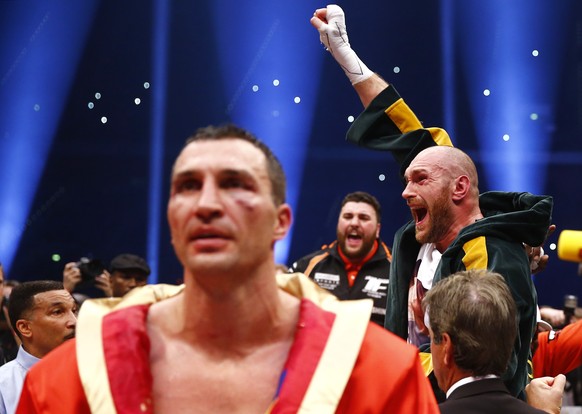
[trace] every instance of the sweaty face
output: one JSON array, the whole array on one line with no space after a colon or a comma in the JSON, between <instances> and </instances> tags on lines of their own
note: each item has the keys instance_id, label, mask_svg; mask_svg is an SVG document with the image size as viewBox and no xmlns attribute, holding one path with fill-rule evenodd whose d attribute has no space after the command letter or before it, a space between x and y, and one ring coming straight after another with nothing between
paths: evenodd
<instances>
[{"instance_id":1,"label":"sweaty face","mask_svg":"<svg viewBox=\"0 0 582 414\"><path fill-rule=\"evenodd\" d=\"M449 232L454 220L451 206L452 202L451 193L454 179L430 156L423 156L422 152L415 158L406 171L405 176L407 183L402 195L406 200L416 224L415 228L417 242L422 243L440 243Z\"/></svg>"},{"instance_id":2,"label":"sweaty face","mask_svg":"<svg viewBox=\"0 0 582 414\"><path fill-rule=\"evenodd\" d=\"M111 277L111 281L112 293L113 297L122 297L132 289L136 287L143 286L147 284L147 277L144 272L128 269L126 270L116 270L112 272Z\"/></svg>"},{"instance_id":3,"label":"sweaty face","mask_svg":"<svg viewBox=\"0 0 582 414\"><path fill-rule=\"evenodd\" d=\"M253 268L273 257L274 242L284 236L290 223L290 211L287 205L275 206L271 193L271 184L267 173L265 155L257 148L242 139L230 139L197 141L186 146L176 161L173 172L170 198L167 211L174 248L178 257L188 272L195 274L231 273L237 269ZM285 221L286 212L289 220Z\"/></svg>"},{"instance_id":4,"label":"sweaty face","mask_svg":"<svg viewBox=\"0 0 582 414\"><path fill-rule=\"evenodd\" d=\"M380 226L377 220L376 212L372 206L363 202L347 202L342 208L338 219L337 232L338 243L343 253L349 258L353 260L363 259L369 252L373 246L375 240L379 235Z\"/></svg>"},{"instance_id":5,"label":"sweaty face","mask_svg":"<svg viewBox=\"0 0 582 414\"><path fill-rule=\"evenodd\" d=\"M55 290L40 293L34 296L35 307L25 319L28 321L29 327L31 334L31 342L38 353L37 357L41 357L67 340L75 337L76 317L76 305L72 297L68 291L64 290Z\"/></svg>"}]
</instances>

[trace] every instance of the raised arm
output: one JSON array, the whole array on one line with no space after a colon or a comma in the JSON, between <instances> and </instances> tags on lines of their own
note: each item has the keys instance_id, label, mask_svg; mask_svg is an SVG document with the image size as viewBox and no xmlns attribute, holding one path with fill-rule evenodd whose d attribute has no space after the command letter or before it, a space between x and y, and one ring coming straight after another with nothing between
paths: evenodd
<instances>
[{"instance_id":1,"label":"raised arm","mask_svg":"<svg viewBox=\"0 0 582 414\"><path fill-rule=\"evenodd\" d=\"M344 12L339 6L331 4L324 8L317 9L310 21L313 26L317 29L320 35L320 40L343 70L346 75L350 80L364 106L367 107L375 97L388 87L388 83L379 76L371 71L360 59L350 45L346 28Z\"/></svg>"}]
</instances>

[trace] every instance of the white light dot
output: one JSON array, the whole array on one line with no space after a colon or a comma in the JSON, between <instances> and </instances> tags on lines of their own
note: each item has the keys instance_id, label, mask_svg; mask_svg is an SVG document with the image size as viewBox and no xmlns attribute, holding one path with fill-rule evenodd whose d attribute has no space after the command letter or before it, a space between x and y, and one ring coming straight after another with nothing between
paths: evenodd
<instances>
[{"instance_id":1,"label":"white light dot","mask_svg":"<svg viewBox=\"0 0 582 414\"><path fill-rule=\"evenodd\" d=\"M550 250L554 251L555 249L556 251L557 245L555 243L551 243L549 246Z\"/></svg>"},{"instance_id":2,"label":"white light dot","mask_svg":"<svg viewBox=\"0 0 582 414\"><path fill-rule=\"evenodd\" d=\"M531 114L530 115L530 119L534 121L538 119L538 115L537 113L533 113Z\"/></svg>"},{"instance_id":3,"label":"white light dot","mask_svg":"<svg viewBox=\"0 0 582 414\"><path fill-rule=\"evenodd\" d=\"M93 109L94 107L94 103L92 102L88 102L87 106L88 106L89 109Z\"/></svg>"},{"instance_id":4,"label":"white light dot","mask_svg":"<svg viewBox=\"0 0 582 414\"><path fill-rule=\"evenodd\" d=\"M39 104L35 104L33 108L35 109L33 110L37 112L40 111L40 106Z\"/></svg>"},{"instance_id":5,"label":"white light dot","mask_svg":"<svg viewBox=\"0 0 582 414\"><path fill-rule=\"evenodd\" d=\"M301 98L297 96L297 97L294 98L294 102L297 104L301 102Z\"/></svg>"},{"instance_id":6,"label":"white light dot","mask_svg":"<svg viewBox=\"0 0 582 414\"><path fill-rule=\"evenodd\" d=\"M273 85L275 86L279 86L280 82L278 79L274 79L273 81Z\"/></svg>"},{"instance_id":7,"label":"white light dot","mask_svg":"<svg viewBox=\"0 0 582 414\"><path fill-rule=\"evenodd\" d=\"M135 98L134 101L135 105L140 105L141 101L141 99L139 98Z\"/></svg>"},{"instance_id":8,"label":"white light dot","mask_svg":"<svg viewBox=\"0 0 582 414\"><path fill-rule=\"evenodd\" d=\"M483 92L483 95L486 96L490 96L491 91L489 89L485 89Z\"/></svg>"},{"instance_id":9,"label":"white light dot","mask_svg":"<svg viewBox=\"0 0 582 414\"><path fill-rule=\"evenodd\" d=\"M353 121L355 120L354 116L350 115L349 117L348 115L348 119L347 117L349 123L355 122Z\"/></svg>"},{"instance_id":10,"label":"white light dot","mask_svg":"<svg viewBox=\"0 0 582 414\"><path fill-rule=\"evenodd\" d=\"M279 117L280 114L278 110L273 110L272 112L272 116L275 117Z\"/></svg>"},{"instance_id":11,"label":"white light dot","mask_svg":"<svg viewBox=\"0 0 582 414\"><path fill-rule=\"evenodd\" d=\"M101 97L101 93L97 92L96 94L95 92L95 97L98 101Z\"/></svg>"},{"instance_id":12,"label":"white light dot","mask_svg":"<svg viewBox=\"0 0 582 414\"><path fill-rule=\"evenodd\" d=\"M385 178L386 178L384 174L380 174L378 177L379 181L383 182L384 180L385 182Z\"/></svg>"},{"instance_id":13,"label":"white light dot","mask_svg":"<svg viewBox=\"0 0 582 414\"><path fill-rule=\"evenodd\" d=\"M539 51L534 49L532 52L532 55L535 57L539 56Z\"/></svg>"},{"instance_id":14,"label":"white light dot","mask_svg":"<svg viewBox=\"0 0 582 414\"><path fill-rule=\"evenodd\" d=\"M107 117L103 116L101 119L101 121L103 124L107 123L108 120Z\"/></svg>"},{"instance_id":15,"label":"white light dot","mask_svg":"<svg viewBox=\"0 0 582 414\"><path fill-rule=\"evenodd\" d=\"M150 83L148 82L144 82L143 86L145 90L146 89L149 89L150 87Z\"/></svg>"},{"instance_id":16,"label":"white light dot","mask_svg":"<svg viewBox=\"0 0 582 414\"><path fill-rule=\"evenodd\" d=\"M507 142L508 140L509 142L510 138L509 134L504 134L502 138L503 138L503 140Z\"/></svg>"},{"instance_id":17,"label":"white light dot","mask_svg":"<svg viewBox=\"0 0 582 414\"><path fill-rule=\"evenodd\" d=\"M252 87L252 91L255 92L257 92L259 90L259 86L257 85L253 85Z\"/></svg>"},{"instance_id":18,"label":"white light dot","mask_svg":"<svg viewBox=\"0 0 582 414\"><path fill-rule=\"evenodd\" d=\"M399 73L400 72L400 68L397 66L396 65L393 69L394 74L395 73Z\"/></svg>"}]
</instances>

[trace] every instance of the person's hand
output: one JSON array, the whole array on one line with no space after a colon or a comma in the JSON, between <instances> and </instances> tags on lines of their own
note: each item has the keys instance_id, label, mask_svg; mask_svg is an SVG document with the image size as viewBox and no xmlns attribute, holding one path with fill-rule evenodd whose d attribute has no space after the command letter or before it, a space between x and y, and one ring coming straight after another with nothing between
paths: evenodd
<instances>
[{"instance_id":1,"label":"person's hand","mask_svg":"<svg viewBox=\"0 0 582 414\"><path fill-rule=\"evenodd\" d=\"M76 262L70 262L65 265L63 272L63 283L64 289L71 293L73 292L76 286L81 280L81 272L77 266Z\"/></svg>"},{"instance_id":2,"label":"person's hand","mask_svg":"<svg viewBox=\"0 0 582 414\"><path fill-rule=\"evenodd\" d=\"M549 307L541 307L540 310L541 318L549 323L554 327L559 327L564 326L565 322L565 315L563 310Z\"/></svg>"},{"instance_id":3,"label":"person's hand","mask_svg":"<svg viewBox=\"0 0 582 414\"><path fill-rule=\"evenodd\" d=\"M104 272L96 277L95 280L95 287L96 287L104 292L106 298L107 297L112 297L112 288L111 277L110 273L106 270L104 270Z\"/></svg>"},{"instance_id":4,"label":"person's hand","mask_svg":"<svg viewBox=\"0 0 582 414\"><path fill-rule=\"evenodd\" d=\"M545 254L543 247L541 246L532 247L526 244L525 247L530 263L530 269L533 274L538 273L544 270L548 263L549 259L549 255ZM546 240L555 230L557 226L553 224L549 226L547 233Z\"/></svg>"},{"instance_id":5,"label":"person's hand","mask_svg":"<svg viewBox=\"0 0 582 414\"><path fill-rule=\"evenodd\" d=\"M373 73L359 58L353 50L350 45L346 29L345 18L343 10L339 6L331 4L325 8L317 9L310 21L313 26L317 29L320 35L320 40L342 68L350 80L352 85L361 82L371 77Z\"/></svg>"},{"instance_id":6,"label":"person's hand","mask_svg":"<svg viewBox=\"0 0 582 414\"><path fill-rule=\"evenodd\" d=\"M533 379L525 388L528 405L552 414L559 414L561 410L563 393L566 382L566 378L562 373L555 377L542 377Z\"/></svg>"}]
</instances>

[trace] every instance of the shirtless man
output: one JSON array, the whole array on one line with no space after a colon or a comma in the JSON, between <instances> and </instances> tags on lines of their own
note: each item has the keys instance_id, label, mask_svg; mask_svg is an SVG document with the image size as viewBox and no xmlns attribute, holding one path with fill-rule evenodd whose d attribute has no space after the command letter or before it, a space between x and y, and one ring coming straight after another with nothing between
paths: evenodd
<instances>
[{"instance_id":1,"label":"shirtless man","mask_svg":"<svg viewBox=\"0 0 582 414\"><path fill-rule=\"evenodd\" d=\"M280 164L268 148L249 133L235 126L203 128L190 138L174 164L167 214L176 255L184 267L184 287L150 286L135 289L122 299L106 299L85 302L80 313L76 343L42 361L29 372L17 413L49 412L62 413L120 413L137 411L147 413L258 413L262 412L373 413L398 412L439 413L429 384L422 371L416 349L377 325L369 323L372 301L339 301L301 274L281 274L275 277L274 244L285 236L291 223L291 209L285 202L285 178Z\"/></svg>"}]
</instances>

